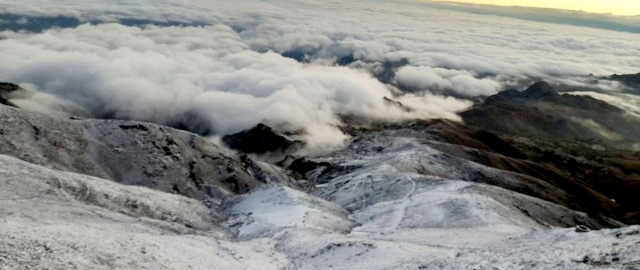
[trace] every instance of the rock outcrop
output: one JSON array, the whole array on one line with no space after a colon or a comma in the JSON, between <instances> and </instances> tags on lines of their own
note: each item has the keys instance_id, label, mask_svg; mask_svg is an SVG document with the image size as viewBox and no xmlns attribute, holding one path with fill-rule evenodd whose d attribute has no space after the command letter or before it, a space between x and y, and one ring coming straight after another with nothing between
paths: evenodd
<instances>
[{"instance_id":1,"label":"rock outcrop","mask_svg":"<svg viewBox=\"0 0 640 270\"><path fill-rule=\"evenodd\" d=\"M246 153L263 154L271 152L282 153L287 153L294 152L304 146L303 142L298 140L292 139L284 135L277 133L275 130L268 126L263 124L259 124L251 129L234 134L225 136L223 138L224 143L233 149Z\"/></svg>"},{"instance_id":2,"label":"rock outcrop","mask_svg":"<svg viewBox=\"0 0 640 270\"><path fill-rule=\"evenodd\" d=\"M0 104L8 105L9 106L15 107L17 106L10 101L9 101L11 94L21 90L21 88L17 85L10 83L8 83L0 82Z\"/></svg>"}]
</instances>

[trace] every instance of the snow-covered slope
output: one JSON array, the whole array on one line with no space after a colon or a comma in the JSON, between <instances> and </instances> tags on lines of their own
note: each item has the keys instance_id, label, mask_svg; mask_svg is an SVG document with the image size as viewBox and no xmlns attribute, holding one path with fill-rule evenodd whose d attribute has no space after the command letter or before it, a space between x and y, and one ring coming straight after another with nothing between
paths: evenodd
<instances>
[{"instance_id":1,"label":"snow-covered slope","mask_svg":"<svg viewBox=\"0 0 640 270\"><path fill-rule=\"evenodd\" d=\"M299 190L279 168L232 153L191 134L158 126L134 122L60 119L0 106L1 133L0 149L21 159L0 154L0 269L368 269L640 269L640 226L577 233L574 228L559 228L580 225L596 228L620 224L606 218L590 216L562 205L573 197L548 183L488 167L444 153L431 146L434 142L411 131L402 129L362 134L347 149L312 160L324 165L306 174L313 184L309 190ZM218 187L217 194L204 187L191 189L202 193L184 194L166 188L166 183L192 182L188 169L193 159L203 163L201 179L208 179L205 186ZM226 168L229 175L240 174L261 185L242 195L235 195L234 184L219 180ZM157 174L144 174L158 165ZM516 190L527 190L536 197L523 194ZM486 177L478 180L479 172Z\"/></svg>"},{"instance_id":2,"label":"snow-covered slope","mask_svg":"<svg viewBox=\"0 0 640 270\"><path fill-rule=\"evenodd\" d=\"M345 218L326 204L311 203L302 193L274 186L267 186L234 200L228 208L232 216L228 223L242 240L267 239L299 269L615 269L640 267L640 227L579 233L573 228L559 228L580 225L596 228L620 224L615 221L600 217L593 217L552 202L515 192L499 186L475 182L474 174L480 173L500 175L494 178L500 186L517 189L519 185L531 187L538 194L562 201L558 188L540 181L530 182L523 181L523 176L494 169L448 155L428 146L423 138L408 130L388 130L382 132L362 135L355 139L349 148L337 153L312 160L322 166L306 175L317 184L310 194L332 201L351 213ZM319 227L313 216L319 212L327 216ZM350 221L354 222L346 232L340 224Z\"/></svg>"},{"instance_id":3,"label":"snow-covered slope","mask_svg":"<svg viewBox=\"0 0 640 270\"><path fill-rule=\"evenodd\" d=\"M5 156L0 155L0 269L227 269L279 269L284 263L284 259L257 245L253 246L236 243L228 239L228 233L217 225L221 215L216 208L210 209L201 202L178 195L169 194L140 187L122 185L103 179L49 169Z\"/></svg>"},{"instance_id":4,"label":"snow-covered slope","mask_svg":"<svg viewBox=\"0 0 640 270\"><path fill-rule=\"evenodd\" d=\"M578 233L573 229L550 228L537 223L497 202L481 192L463 191L470 185L462 182L442 182L429 189L417 188L413 190L407 183L406 193L398 199L390 199L386 202L371 202L350 217L358 222L350 231L345 231L348 219L327 202L307 197L296 191L275 186L265 186L234 201L229 208L233 217L229 223L247 245L259 243L272 246L274 252L290 260L289 269L637 269L640 265L640 227ZM365 204L363 200L355 199L360 203Z\"/></svg>"},{"instance_id":5,"label":"snow-covered slope","mask_svg":"<svg viewBox=\"0 0 640 270\"><path fill-rule=\"evenodd\" d=\"M395 213L393 220L383 217L376 226L392 230L401 226L412 228L468 228L485 227L492 228L503 225L531 228L541 228L553 226L568 227L583 225L595 228L621 225L616 221L596 215L591 216L565 207L574 204L575 194L571 194L557 186L535 178L489 167L439 151L429 145L435 143L425 134L409 129L391 129L380 132L362 134L353 141L349 148L329 156L313 159L319 164L331 164L306 173L308 177L318 185L312 194L334 202L355 213L356 220L379 220L376 216L383 212Z\"/></svg>"},{"instance_id":6,"label":"snow-covered slope","mask_svg":"<svg viewBox=\"0 0 640 270\"><path fill-rule=\"evenodd\" d=\"M531 223L521 216L518 225L471 226L474 217L460 221L468 226L430 228L424 225L438 218L437 214L419 216L411 213L429 211L435 207L427 204L423 211L415 203L419 198L406 193L398 200L378 203L368 202L366 208L351 217L363 224L359 226L349 220L346 212L336 205L286 187L267 185L230 202L225 211L206 207L202 202L141 187L127 186L97 178L53 170L5 156L0 156L0 262L0 269L528 269L635 269L640 267L640 227L579 233L571 229L548 229ZM453 182L421 194L453 194L465 185ZM381 211L370 221L364 219L367 210L377 209ZM222 217L230 217L223 223L227 228L216 225ZM373 226L384 219L390 221L382 226ZM478 198L477 202L483 204L489 198ZM399 215L400 206L405 207L403 215ZM398 216L404 217L396 228Z\"/></svg>"},{"instance_id":7,"label":"snow-covered slope","mask_svg":"<svg viewBox=\"0 0 640 270\"><path fill-rule=\"evenodd\" d=\"M233 219L230 225L241 239L268 239L273 242L276 250L286 255L298 269L615 269L640 267L640 227L579 233L573 228L559 228L580 225L596 228L620 224L613 220L588 215L548 201L522 194L497 186L474 182L471 175L478 172L506 174L496 178L512 189L516 185L530 185L542 194L559 192L541 182L524 183L519 176L455 158L430 147L406 131L386 131L358 137L349 148L329 156L313 159L319 164L330 164L310 172L306 175L317 184L310 194L332 201L350 212L347 219L326 204L313 203L299 192L273 186L266 186L234 201L230 207ZM312 215L322 211L327 216L321 226L316 225ZM349 220L355 222L349 231L345 231L343 225Z\"/></svg>"},{"instance_id":8,"label":"snow-covered slope","mask_svg":"<svg viewBox=\"0 0 640 270\"><path fill-rule=\"evenodd\" d=\"M291 181L282 171L274 166L253 160L246 156L240 156L215 144L200 136L187 132L153 124L129 121L88 119L82 120L49 116L0 105L0 154L14 156L26 161L52 168L95 176L131 185L145 186L161 191L180 194L201 200L206 198L217 204L234 194L243 193L266 182L277 182L289 185Z\"/></svg>"},{"instance_id":9,"label":"snow-covered slope","mask_svg":"<svg viewBox=\"0 0 640 270\"><path fill-rule=\"evenodd\" d=\"M229 202L227 208L228 217L227 226L235 231L239 239L254 239L272 236L276 233L287 228L308 229L332 233L347 233L356 225L347 218L347 211L334 204L309 195L303 192L280 186L270 185L265 185L248 195L243 196Z\"/></svg>"}]
</instances>

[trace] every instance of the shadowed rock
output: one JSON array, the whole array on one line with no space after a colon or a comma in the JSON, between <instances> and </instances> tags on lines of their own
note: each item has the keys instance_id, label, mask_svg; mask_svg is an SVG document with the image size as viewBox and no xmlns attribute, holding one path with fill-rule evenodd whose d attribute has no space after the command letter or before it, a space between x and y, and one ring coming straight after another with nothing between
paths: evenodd
<instances>
[{"instance_id":1,"label":"shadowed rock","mask_svg":"<svg viewBox=\"0 0 640 270\"><path fill-rule=\"evenodd\" d=\"M413 109L407 106L406 106L402 103L391 99L386 97L384 97L384 100L386 104L396 107L406 112L413 112Z\"/></svg>"},{"instance_id":2,"label":"shadowed rock","mask_svg":"<svg viewBox=\"0 0 640 270\"><path fill-rule=\"evenodd\" d=\"M278 134L270 127L263 124L259 124L255 127L232 135L223 136L223 142L233 149L246 153L264 154L270 152L290 152L300 149L303 145L302 141L291 139L283 135Z\"/></svg>"},{"instance_id":3,"label":"shadowed rock","mask_svg":"<svg viewBox=\"0 0 640 270\"><path fill-rule=\"evenodd\" d=\"M611 80L618 81L630 87L640 87L640 73L636 74L631 74L621 75L615 74L607 78Z\"/></svg>"},{"instance_id":4,"label":"shadowed rock","mask_svg":"<svg viewBox=\"0 0 640 270\"><path fill-rule=\"evenodd\" d=\"M17 107L16 105L9 101L10 95L22 89L17 85L11 83L1 82L0 83L0 104L2 104L10 106Z\"/></svg>"}]
</instances>

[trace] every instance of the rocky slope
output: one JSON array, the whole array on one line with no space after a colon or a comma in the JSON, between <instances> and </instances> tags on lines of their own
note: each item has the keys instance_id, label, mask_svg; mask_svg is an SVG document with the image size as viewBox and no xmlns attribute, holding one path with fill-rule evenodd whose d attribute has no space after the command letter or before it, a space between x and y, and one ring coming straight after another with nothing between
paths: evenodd
<instances>
[{"instance_id":1,"label":"rocky slope","mask_svg":"<svg viewBox=\"0 0 640 270\"><path fill-rule=\"evenodd\" d=\"M122 185L108 180L73 173L54 170L22 161L12 157L0 155L0 262L0 269L210 269L282 269L284 259L262 249L259 244L252 247L230 241L231 234L219 225L223 216L219 208L206 205L201 201L140 187Z\"/></svg>"},{"instance_id":2,"label":"rocky slope","mask_svg":"<svg viewBox=\"0 0 640 270\"><path fill-rule=\"evenodd\" d=\"M568 227L587 224L593 228L621 226L615 219L621 220L627 212L622 206L596 191L570 179L551 167L528 161L522 157L512 157L508 155L520 155L514 147L491 133L466 130L464 126L447 121L436 120L432 121L422 121L385 127L382 131L365 129L351 131L356 137L348 149L327 157L307 160L310 165L300 172L322 186L312 193L326 199L343 201L348 204L341 205L347 209L359 209L364 206L353 204L353 196L374 197L366 201L380 201L395 189L404 190L413 185L418 188L446 183L450 181L463 181L466 190L472 189L481 194L508 206L516 213L522 214L536 222L553 226ZM544 207L534 198L544 201ZM335 196L348 196L338 200ZM355 175L366 179L354 179ZM476 218L463 218L470 221Z\"/></svg>"},{"instance_id":3,"label":"rocky slope","mask_svg":"<svg viewBox=\"0 0 640 270\"><path fill-rule=\"evenodd\" d=\"M484 103L460 114L469 128L486 129L495 132L517 149L520 159L526 160L527 166L516 165L512 163L497 162L493 159L485 159L484 164L499 168L517 172L554 182L573 182L592 189L624 206L627 213L623 220L629 223L637 223L640 219L637 193L640 189L640 157L636 150L640 125L640 121L637 117L603 101L586 96L575 96L567 94L558 94L553 87L545 83L536 83L523 92L513 90L505 91L485 99ZM623 76L633 78L633 75Z\"/></svg>"},{"instance_id":4,"label":"rocky slope","mask_svg":"<svg viewBox=\"0 0 640 270\"><path fill-rule=\"evenodd\" d=\"M345 126L343 130L353 137L345 149L319 157L288 158L280 164L290 171L232 151L195 134L152 124L119 120L69 119L35 113L0 104L0 219L0 269L634 269L640 267L640 227L623 227L637 217L627 200L619 203L595 184L585 182L583 175L571 175L569 163L577 162L576 168L586 168L592 164L568 154L557 154L563 161L542 162L538 158L546 147L533 148L508 136L498 136L488 131L444 120L418 121ZM233 135L232 140L255 150L257 131ZM269 138L289 144L265 125L257 130L269 132ZM596 231L578 233L575 226L581 226Z\"/></svg>"},{"instance_id":5,"label":"rocky slope","mask_svg":"<svg viewBox=\"0 0 640 270\"><path fill-rule=\"evenodd\" d=\"M460 114L465 123L503 134L514 135L554 142L571 143L579 142L588 145L598 145L620 149L630 149L640 141L636 134L640 134L640 118L605 102L588 96L578 96L566 94L560 94L549 84L541 82L533 85L524 91L508 90L487 98L484 103L474 107Z\"/></svg>"},{"instance_id":6,"label":"rocky slope","mask_svg":"<svg viewBox=\"0 0 640 270\"><path fill-rule=\"evenodd\" d=\"M123 184L142 186L165 192L179 194L200 200L209 199L219 203L232 195L244 193L264 183L277 182L286 185L294 184L289 177L276 167L227 150L198 135L154 124L116 120L70 119L49 116L0 105L0 153L17 157L28 162L60 170L74 172L116 181Z\"/></svg>"}]
</instances>

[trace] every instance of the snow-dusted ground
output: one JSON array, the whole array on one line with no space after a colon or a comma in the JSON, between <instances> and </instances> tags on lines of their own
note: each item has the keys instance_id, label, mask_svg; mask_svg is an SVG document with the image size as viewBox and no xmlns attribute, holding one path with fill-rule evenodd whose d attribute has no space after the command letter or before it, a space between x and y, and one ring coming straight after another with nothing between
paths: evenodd
<instances>
[{"instance_id":1,"label":"snow-dusted ground","mask_svg":"<svg viewBox=\"0 0 640 270\"><path fill-rule=\"evenodd\" d=\"M471 175L479 170L489 174L493 169L447 155L424 144L426 138L407 130L391 131L369 135L363 135L354 141L348 149L316 160L333 164L333 168L322 168L307 173L310 178L319 184L311 194L336 203L351 212L348 218L357 224L346 234L327 233L321 230L286 229L274 237L280 245L280 249L296 262L298 269L595 269L640 269L640 227L579 233L572 228L566 229L555 227L577 225L598 226L598 221L584 214L550 202L524 195L499 187L473 182ZM500 185L511 187L520 179L503 171ZM279 212L278 203L272 203L273 215L288 216ZM263 202L273 201L255 193L246 197L260 196ZM261 203L259 209L268 207Z\"/></svg>"},{"instance_id":2,"label":"snow-dusted ground","mask_svg":"<svg viewBox=\"0 0 640 270\"><path fill-rule=\"evenodd\" d=\"M372 226L381 230L393 231L399 227L414 228L494 228L502 226L531 229L540 229L555 226L568 226L585 225L596 228L602 225L600 220L551 202L565 202L571 200L571 195L551 184L518 174L492 168L447 154L429 146L433 141L424 134L410 129L401 129L361 135L345 150L316 160L333 164L333 168L320 168L308 173L308 177L318 184L312 194L336 203L354 213L352 218L363 224L362 231ZM544 200L521 194L510 190L527 190Z\"/></svg>"},{"instance_id":3,"label":"snow-dusted ground","mask_svg":"<svg viewBox=\"0 0 640 270\"><path fill-rule=\"evenodd\" d=\"M248 245L231 241L225 230L217 226L220 213L215 209L208 209L203 203L184 197L139 187L121 185L111 181L72 173L56 171L5 156L0 157L0 269L222 269L279 269L287 263L285 258L258 244Z\"/></svg>"},{"instance_id":4,"label":"snow-dusted ground","mask_svg":"<svg viewBox=\"0 0 640 270\"><path fill-rule=\"evenodd\" d=\"M56 170L0 154L0 269L353 269L640 269L640 226L578 233L574 229L555 227L581 225L597 227L600 221L557 204L508 190L524 186L543 194L551 192L553 187L448 155L429 146L427 137L402 129L360 136L345 150L316 159L332 164L331 168L320 168L307 174L316 186L308 193L294 189L277 182L257 187L250 193L228 199L220 205L144 187L125 185L110 180ZM478 171L500 180L489 185L473 180ZM88 123L83 125L105 124L102 130L108 133L110 123ZM560 201L567 198L556 194L548 198ZM11 144L26 147L28 143L18 144L5 136ZM113 125L114 132L121 132L119 125ZM267 165L256 162L258 167L271 168ZM145 142L132 136L136 142ZM275 169L270 174L281 173Z\"/></svg>"},{"instance_id":5,"label":"snow-dusted ground","mask_svg":"<svg viewBox=\"0 0 640 270\"><path fill-rule=\"evenodd\" d=\"M0 110L0 153L16 157L29 162L51 168L94 176L130 185L144 186L161 191L180 194L193 198L200 199L208 198L210 203L219 204L222 200L266 182L278 182L285 185L290 184L290 178L275 166L254 160L248 157L240 158L238 154L195 134L163 126L148 123L117 120L73 119L51 116L1 105Z\"/></svg>"}]
</instances>

